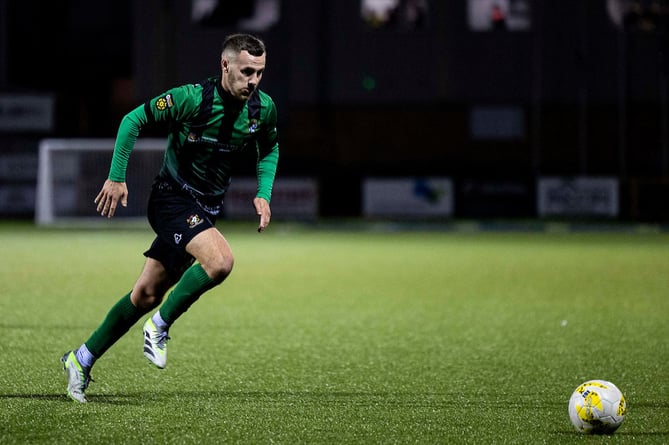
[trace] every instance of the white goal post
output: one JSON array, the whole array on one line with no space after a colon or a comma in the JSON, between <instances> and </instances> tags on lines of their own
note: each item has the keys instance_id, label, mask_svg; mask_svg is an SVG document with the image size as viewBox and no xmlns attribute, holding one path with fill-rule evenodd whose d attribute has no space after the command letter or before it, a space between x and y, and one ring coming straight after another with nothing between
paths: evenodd
<instances>
[{"instance_id":1,"label":"white goal post","mask_svg":"<svg viewBox=\"0 0 669 445\"><path fill-rule=\"evenodd\" d=\"M108 221L97 213L94 199L108 175L115 139L45 139L40 142L39 151L35 220L38 225L57 225L88 224L98 221ZM133 222L144 219L150 186L161 165L167 140L156 138L139 138L135 144L127 170L126 181L131 192L128 202L128 207L120 208L113 219L117 221Z\"/></svg>"}]
</instances>

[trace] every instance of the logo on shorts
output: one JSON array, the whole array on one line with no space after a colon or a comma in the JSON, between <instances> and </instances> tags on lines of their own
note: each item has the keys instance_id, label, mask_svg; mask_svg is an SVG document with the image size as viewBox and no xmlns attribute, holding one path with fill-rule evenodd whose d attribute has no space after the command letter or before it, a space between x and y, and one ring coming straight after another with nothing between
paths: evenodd
<instances>
[{"instance_id":1,"label":"logo on shorts","mask_svg":"<svg viewBox=\"0 0 669 445\"><path fill-rule=\"evenodd\" d=\"M177 245L179 244L182 238L182 234L175 233L174 236L174 240Z\"/></svg>"},{"instance_id":2,"label":"logo on shorts","mask_svg":"<svg viewBox=\"0 0 669 445\"><path fill-rule=\"evenodd\" d=\"M196 215L190 215L187 219L187 223L189 224L189 228L191 228L191 229L195 227L203 222L203 220L199 215L195 214Z\"/></svg>"}]
</instances>

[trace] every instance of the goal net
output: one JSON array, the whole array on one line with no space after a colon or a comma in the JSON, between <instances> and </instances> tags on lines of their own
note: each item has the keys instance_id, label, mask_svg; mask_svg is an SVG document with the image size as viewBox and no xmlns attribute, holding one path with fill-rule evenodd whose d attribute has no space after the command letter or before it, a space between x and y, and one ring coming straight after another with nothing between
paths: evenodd
<instances>
[{"instance_id":1,"label":"goal net","mask_svg":"<svg viewBox=\"0 0 669 445\"><path fill-rule=\"evenodd\" d=\"M53 225L90 224L100 221L109 221L97 214L94 200L108 175L114 146L115 139L46 139L40 142L35 217L36 223L40 225ZM126 173L126 181L129 191L128 206L118 208L113 220L127 223L132 222L145 221L146 207L152 182L161 165L166 144L165 139L139 138L135 144Z\"/></svg>"}]
</instances>

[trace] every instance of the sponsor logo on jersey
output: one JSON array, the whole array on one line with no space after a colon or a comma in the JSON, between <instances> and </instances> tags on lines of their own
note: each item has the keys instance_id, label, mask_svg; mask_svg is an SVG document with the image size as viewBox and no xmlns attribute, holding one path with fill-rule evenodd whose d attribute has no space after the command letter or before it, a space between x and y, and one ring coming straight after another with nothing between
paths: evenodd
<instances>
[{"instance_id":1,"label":"sponsor logo on jersey","mask_svg":"<svg viewBox=\"0 0 669 445\"><path fill-rule=\"evenodd\" d=\"M221 153L226 153L235 152L243 149L245 145L239 145L223 143L214 138L203 136L199 136L191 131L187 137L187 141L190 143L204 146L212 148Z\"/></svg>"},{"instance_id":2,"label":"sponsor logo on jersey","mask_svg":"<svg viewBox=\"0 0 669 445\"><path fill-rule=\"evenodd\" d=\"M171 94L168 94L162 97L161 97L156 100L156 107L159 111L163 111L167 109L172 107L174 104Z\"/></svg>"},{"instance_id":3,"label":"sponsor logo on jersey","mask_svg":"<svg viewBox=\"0 0 669 445\"><path fill-rule=\"evenodd\" d=\"M187 218L187 222L188 224L191 229L197 226L203 222L203 220L199 215L195 214L196 215L191 215Z\"/></svg>"},{"instance_id":4,"label":"sponsor logo on jersey","mask_svg":"<svg viewBox=\"0 0 669 445\"><path fill-rule=\"evenodd\" d=\"M174 236L174 238L175 244L179 244L182 238L182 234L175 233Z\"/></svg>"}]
</instances>

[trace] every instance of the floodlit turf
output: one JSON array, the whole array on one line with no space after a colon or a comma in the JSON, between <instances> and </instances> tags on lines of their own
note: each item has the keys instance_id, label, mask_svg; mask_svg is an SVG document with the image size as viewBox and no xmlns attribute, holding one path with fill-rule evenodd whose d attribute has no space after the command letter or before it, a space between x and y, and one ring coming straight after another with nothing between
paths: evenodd
<instances>
[{"instance_id":1,"label":"floodlit turf","mask_svg":"<svg viewBox=\"0 0 669 445\"><path fill-rule=\"evenodd\" d=\"M95 367L86 406L65 397L66 380L59 363L60 354L84 341L114 303L130 289L144 261L141 253L153 238L147 230L39 230L26 225L0 223L0 443L138 443L200 444L204 443L361 444L415 443L608 444L669 443L669 238L668 234L392 232L319 230L274 224L267 233L256 234L253 225L222 226L236 254L235 270L228 281L206 295L172 327L167 369L152 368L142 355L141 322L108 351ZM607 379L619 386L629 400L628 417L612 437L585 437L575 432L568 419L567 403L573 389L587 379Z\"/></svg>"}]
</instances>

